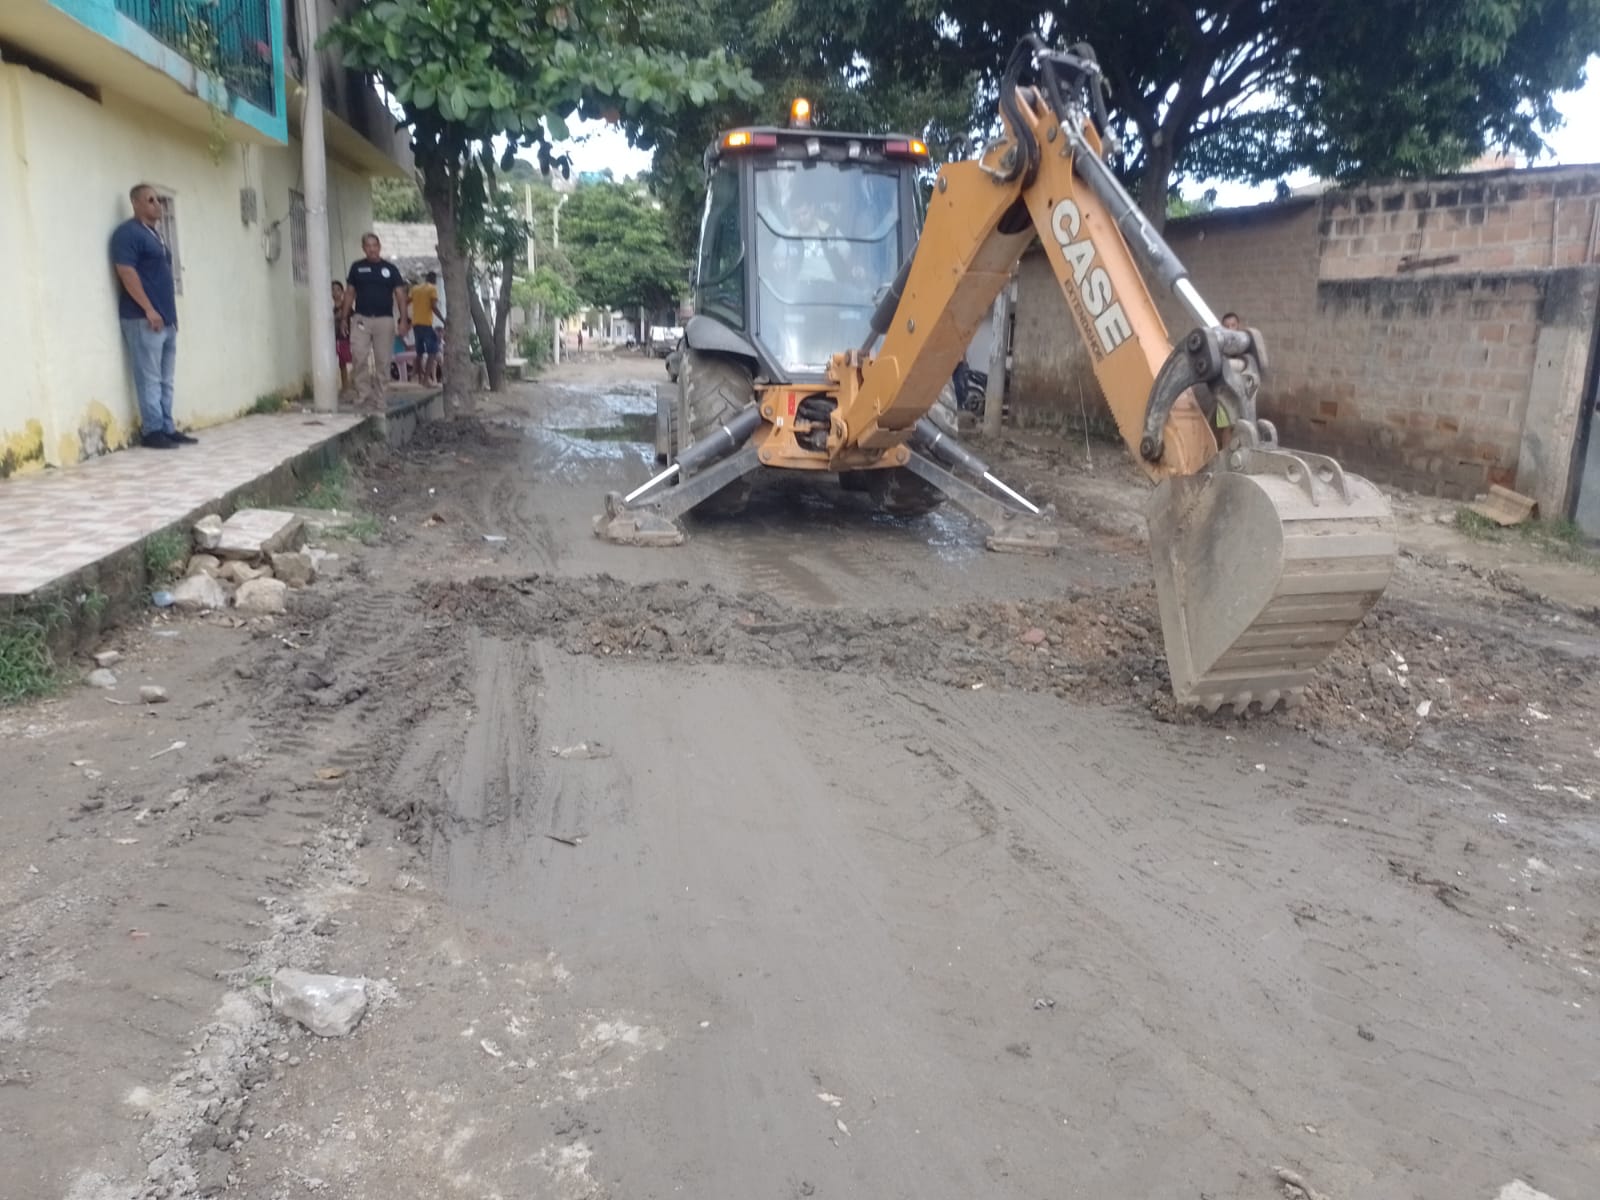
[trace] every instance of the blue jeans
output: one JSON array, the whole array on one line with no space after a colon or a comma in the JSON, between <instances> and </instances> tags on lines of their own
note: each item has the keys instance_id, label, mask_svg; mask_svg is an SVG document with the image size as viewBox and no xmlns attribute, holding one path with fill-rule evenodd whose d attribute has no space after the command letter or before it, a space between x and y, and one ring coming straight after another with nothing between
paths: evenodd
<instances>
[{"instance_id":1,"label":"blue jeans","mask_svg":"<svg viewBox=\"0 0 1600 1200\"><path fill-rule=\"evenodd\" d=\"M169 324L159 332L152 330L146 319L121 319L122 333L132 361L142 434L146 436L158 433L172 434L176 432L173 416L176 329Z\"/></svg>"}]
</instances>

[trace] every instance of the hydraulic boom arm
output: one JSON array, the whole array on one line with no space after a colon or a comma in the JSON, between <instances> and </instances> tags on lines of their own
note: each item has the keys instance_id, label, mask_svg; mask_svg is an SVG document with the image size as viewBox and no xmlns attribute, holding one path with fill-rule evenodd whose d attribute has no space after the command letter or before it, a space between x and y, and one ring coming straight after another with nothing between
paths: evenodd
<instances>
[{"instance_id":1,"label":"hydraulic boom arm","mask_svg":"<svg viewBox=\"0 0 1600 1200\"><path fill-rule=\"evenodd\" d=\"M1377 489L1327 457L1281 449L1271 424L1256 417L1255 400L1265 355L1255 331L1222 329L1177 260L1101 159L1105 123L1098 64L1085 46L1060 54L1029 38L1014 53L1000 88L1004 135L978 161L949 164L940 171L919 245L876 310L865 347L833 358L830 373L839 391L827 442L830 458L927 439L922 420L1035 233L1039 236L1123 440L1157 486L1146 513L1168 662L1176 699L1210 709L1295 702L1314 670L1382 595L1398 552L1389 507ZM1146 281L1171 290L1198 326L1174 349ZM1222 454L1199 396L1227 414L1232 437Z\"/></svg>"},{"instance_id":2,"label":"hydraulic boom arm","mask_svg":"<svg viewBox=\"0 0 1600 1200\"><path fill-rule=\"evenodd\" d=\"M838 410L840 444L879 448L905 442L951 372L1037 232L1123 439L1153 479L1197 472L1218 449L1205 414L1188 389L1173 398L1155 461L1140 456L1147 406L1173 346L1129 241L1143 249L1147 269L1183 299L1203 326L1217 325L1176 260L1101 160L1101 141L1088 114L1070 106L1062 119L1039 90L1016 88L1004 114L1007 134L978 161L947 164L939 173L920 243L873 321L884 341L875 356L860 365L858 387L845 386Z\"/></svg>"}]
</instances>

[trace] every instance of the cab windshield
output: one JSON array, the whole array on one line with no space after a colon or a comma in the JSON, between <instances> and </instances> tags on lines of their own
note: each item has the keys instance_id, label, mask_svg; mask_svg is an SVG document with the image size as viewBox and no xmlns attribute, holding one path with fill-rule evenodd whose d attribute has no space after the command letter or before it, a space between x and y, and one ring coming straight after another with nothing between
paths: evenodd
<instances>
[{"instance_id":1,"label":"cab windshield","mask_svg":"<svg viewBox=\"0 0 1600 1200\"><path fill-rule=\"evenodd\" d=\"M756 334L787 372L822 375L832 354L860 346L867 332L876 295L898 272L901 254L899 173L849 163L778 161L755 170L756 260L759 289Z\"/></svg>"}]
</instances>

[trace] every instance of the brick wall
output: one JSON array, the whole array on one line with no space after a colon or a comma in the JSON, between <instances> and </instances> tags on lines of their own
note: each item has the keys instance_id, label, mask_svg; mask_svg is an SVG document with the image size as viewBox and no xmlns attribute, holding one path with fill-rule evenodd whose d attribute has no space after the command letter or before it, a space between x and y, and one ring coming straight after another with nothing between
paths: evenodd
<instances>
[{"instance_id":1,"label":"brick wall","mask_svg":"<svg viewBox=\"0 0 1600 1200\"><path fill-rule=\"evenodd\" d=\"M1536 495L1546 512L1565 511L1572 494L1572 455L1582 418L1581 369L1593 339L1600 284L1595 242L1600 236L1600 166L1502 172L1368 187L1172 222L1166 236L1217 314L1232 310L1261 331L1269 356L1261 409L1289 445L1330 453L1369 477L1431 494L1467 498L1496 481ZM1091 423L1104 406L1043 256L1033 252L1022 264L1014 352L1013 409L1020 424L1078 426L1078 385L1090 396ZM1160 302L1169 330L1178 336L1193 323L1169 298Z\"/></svg>"}]
</instances>

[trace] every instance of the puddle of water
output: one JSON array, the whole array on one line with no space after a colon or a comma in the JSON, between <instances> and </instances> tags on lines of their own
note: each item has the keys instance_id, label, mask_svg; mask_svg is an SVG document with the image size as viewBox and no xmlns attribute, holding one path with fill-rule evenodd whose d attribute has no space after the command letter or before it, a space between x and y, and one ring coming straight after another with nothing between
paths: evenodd
<instances>
[{"instance_id":1,"label":"puddle of water","mask_svg":"<svg viewBox=\"0 0 1600 1200\"><path fill-rule=\"evenodd\" d=\"M579 427L557 428L550 431L563 437L598 442L612 441L654 443L656 418L653 411L648 413L628 412L620 414L620 423Z\"/></svg>"}]
</instances>

